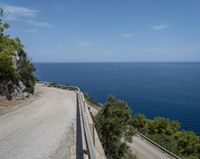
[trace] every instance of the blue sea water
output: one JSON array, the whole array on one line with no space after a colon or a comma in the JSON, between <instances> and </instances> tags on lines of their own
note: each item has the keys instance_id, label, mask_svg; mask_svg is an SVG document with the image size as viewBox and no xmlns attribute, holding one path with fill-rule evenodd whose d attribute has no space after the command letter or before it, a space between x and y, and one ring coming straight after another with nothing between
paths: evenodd
<instances>
[{"instance_id":1,"label":"blue sea water","mask_svg":"<svg viewBox=\"0 0 200 159\"><path fill-rule=\"evenodd\" d=\"M103 103L106 101L108 95L113 95L121 99L126 100L131 107L134 113L144 113L148 118L153 118L157 116L161 116L180 121L184 130L192 130L199 134L200 134L200 63L36 63L35 65L37 70L35 74L41 80L46 81L59 82L58 83L75 85L79 86L82 90L88 92L94 99Z\"/></svg>"}]
</instances>

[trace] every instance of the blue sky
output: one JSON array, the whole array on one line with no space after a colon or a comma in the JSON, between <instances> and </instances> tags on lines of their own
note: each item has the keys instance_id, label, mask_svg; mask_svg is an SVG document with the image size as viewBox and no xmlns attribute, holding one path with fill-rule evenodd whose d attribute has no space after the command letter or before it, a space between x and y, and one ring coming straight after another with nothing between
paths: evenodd
<instances>
[{"instance_id":1,"label":"blue sky","mask_svg":"<svg viewBox=\"0 0 200 159\"><path fill-rule=\"evenodd\" d=\"M165 61L200 61L200 0L107 0L18 0L1 0L0 4L4 7L5 13L4 19L12 26L7 32L14 37L21 37L29 56L33 62L122 62Z\"/></svg>"}]
</instances>

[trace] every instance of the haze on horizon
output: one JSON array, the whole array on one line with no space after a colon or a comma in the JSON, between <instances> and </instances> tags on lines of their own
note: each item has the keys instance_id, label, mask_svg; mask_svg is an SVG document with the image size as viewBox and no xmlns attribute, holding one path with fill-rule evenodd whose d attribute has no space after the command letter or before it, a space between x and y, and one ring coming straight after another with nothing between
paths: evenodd
<instances>
[{"instance_id":1,"label":"haze on horizon","mask_svg":"<svg viewBox=\"0 0 200 159\"><path fill-rule=\"evenodd\" d=\"M73 1L59 0L36 0L32 1L22 0L8 0L0 2L0 6L3 6L5 15L4 20L8 22L11 26L7 33L13 36L21 38L25 46L29 56L33 62L124 62L140 62L147 61L151 62L172 61L200 61L200 13L199 11L200 1L196 0L189 1L187 0L156 0L152 1L146 0L128 0L124 1L120 0L104 0L98 1L88 0L84 1L78 0Z\"/></svg>"}]
</instances>

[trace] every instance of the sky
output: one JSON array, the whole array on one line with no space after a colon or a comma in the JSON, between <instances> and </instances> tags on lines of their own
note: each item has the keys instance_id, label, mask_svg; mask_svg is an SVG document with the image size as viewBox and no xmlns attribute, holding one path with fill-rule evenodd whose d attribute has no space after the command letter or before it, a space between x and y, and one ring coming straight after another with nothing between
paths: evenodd
<instances>
[{"instance_id":1,"label":"sky","mask_svg":"<svg viewBox=\"0 0 200 159\"><path fill-rule=\"evenodd\" d=\"M146 62L191 61L200 61L200 0L0 0L0 6L4 8L4 21L8 22L11 26L6 32L13 37L19 37L22 41L29 56L33 62Z\"/></svg>"}]
</instances>

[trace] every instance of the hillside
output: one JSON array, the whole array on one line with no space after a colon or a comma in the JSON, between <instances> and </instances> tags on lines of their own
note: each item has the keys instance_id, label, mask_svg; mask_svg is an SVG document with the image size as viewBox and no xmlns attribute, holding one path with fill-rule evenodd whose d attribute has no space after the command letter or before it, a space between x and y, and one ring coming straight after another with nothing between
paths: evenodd
<instances>
[{"instance_id":1,"label":"hillside","mask_svg":"<svg viewBox=\"0 0 200 159\"><path fill-rule=\"evenodd\" d=\"M30 94L33 94L34 90L35 81L35 77L33 75L33 71L34 73L35 69L27 55L24 49L24 47L19 38L13 38L6 34L5 30L9 28L8 24L3 22L2 17L3 19L3 11L1 8L0 17L0 96L4 96L8 99L12 99L13 97L18 98L22 98L26 97Z\"/></svg>"}]
</instances>

